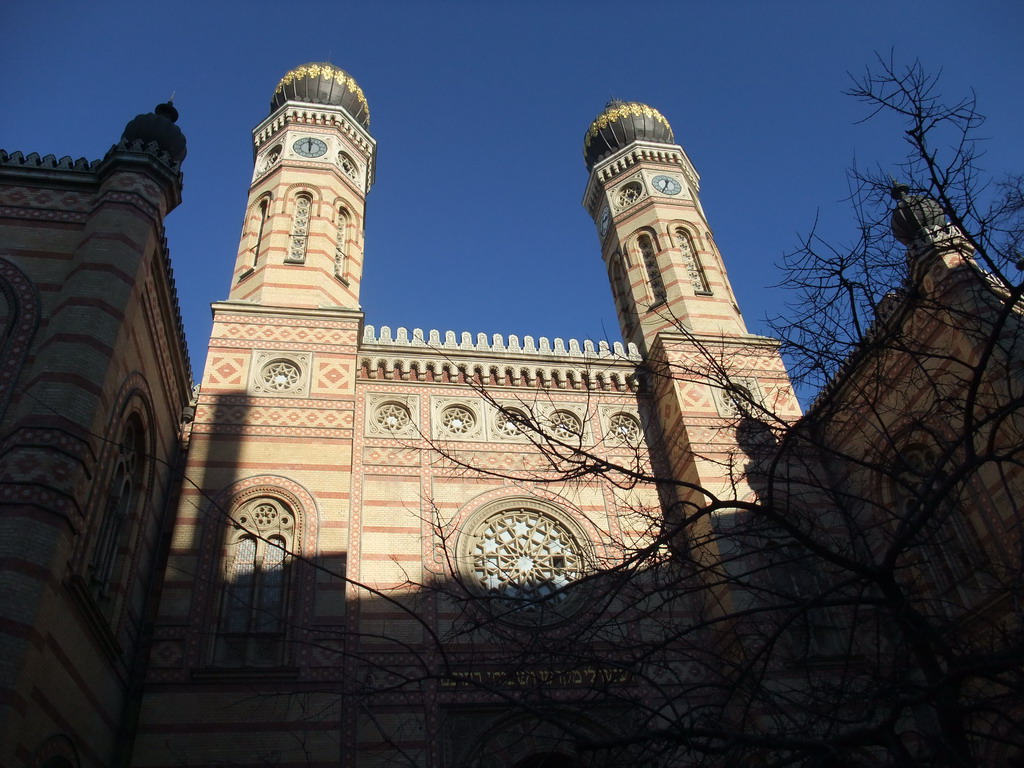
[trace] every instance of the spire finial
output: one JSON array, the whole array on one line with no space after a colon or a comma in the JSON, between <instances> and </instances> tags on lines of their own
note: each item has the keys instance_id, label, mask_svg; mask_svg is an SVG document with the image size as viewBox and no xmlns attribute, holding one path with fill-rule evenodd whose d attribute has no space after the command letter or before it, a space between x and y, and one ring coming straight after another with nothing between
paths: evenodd
<instances>
[{"instance_id":1,"label":"spire finial","mask_svg":"<svg viewBox=\"0 0 1024 768\"><path fill-rule=\"evenodd\" d=\"M891 181L890 192L891 198L897 201L902 201L910 190L909 186L905 184L896 181L895 177L890 176Z\"/></svg>"}]
</instances>

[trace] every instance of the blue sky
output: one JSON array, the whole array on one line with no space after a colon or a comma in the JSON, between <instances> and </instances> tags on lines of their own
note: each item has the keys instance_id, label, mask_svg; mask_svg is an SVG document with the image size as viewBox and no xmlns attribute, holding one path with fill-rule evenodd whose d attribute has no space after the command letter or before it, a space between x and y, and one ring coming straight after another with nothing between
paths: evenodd
<instances>
[{"instance_id":1,"label":"blue sky","mask_svg":"<svg viewBox=\"0 0 1024 768\"><path fill-rule=\"evenodd\" d=\"M943 72L943 91L956 98L973 90L988 117L985 167L995 175L1024 170L1021 30L1024 5L1020 0L912 3L870 2L421 2L67 2L14 0L5 7L0 148L97 159L116 141L127 121L174 93L188 143L183 204L168 218L167 229L192 359L201 368L210 327L209 303L226 297L252 168L250 131L268 112L269 99L280 77L294 65L328 59L352 74L367 94L378 151L377 183L369 196L362 300L368 324L615 340L619 334L593 223L579 204L588 178L581 158L584 130L610 97L647 102L665 114L702 177L702 200L751 331L764 332L764 316L785 312L777 262L818 219L820 232L840 243L855 237L845 171L852 163L889 169L904 153L901 125L889 118L858 125L867 111L842 91L878 54Z\"/></svg>"}]
</instances>

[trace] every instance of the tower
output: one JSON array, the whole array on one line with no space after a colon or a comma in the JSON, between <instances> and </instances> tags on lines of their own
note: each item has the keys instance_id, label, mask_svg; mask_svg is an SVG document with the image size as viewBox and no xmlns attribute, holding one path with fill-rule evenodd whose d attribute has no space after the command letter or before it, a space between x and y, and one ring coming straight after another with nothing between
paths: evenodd
<instances>
[{"instance_id":1,"label":"tower","mask_svg":"<svg viewBox=\"0 0 1024 768\"><path fill-rule=\"evenodd\" d=\"M596 222L624 339L648 351L659 332L683 329L693 333L736 336L747 332L699 199L699 176L682 147L675 143L670 123L656 110L644 104L612 100L591 125L584 138L584 156L590 177L582 203Z\"/></svg>"},{"instance_id":2,"label":"tower","mask_svg":"<svg viewBox=\"0 0 1024 768\"><path fill-rule=\"evenodd\" d=\"M349 74L327 63L311 63L289 71L281 80L271 99L271 112L253 131L254 170L229 299L242 300L269 306L359 308L365 199L374 178L375 142L368 132L369 110L363 91Z\"/></svg>"},{"instance_id":3,"label":"tower","mask_svg":"<svg viewBox=\"0 0 1024 768\"><path fill-rule=\"evenodd\" d=\"M363 317L359 306L365 197L372 181L375 143L367 130L369 111L364 93L350 75L328 63L310 63L287 72L273 93L269 115L253 129L254 171L228 300L213 304L213 331L191 428L175 536L190 544L170 559L165 594L192 594L192 604L165 598L156 621L176 628L167 635L168 647L182 648L182 663L226 675L251 667L294 668L305 664L308 651L292 629L299 624L332 627L344 618L344 588L340 579L320 590L311 568L295 573L283 556L312 560L333 573L345 573L344 544L352 484L356 353Z\"/></svg>"},{"instance_id":4,"label":"tower","mask_svg":"<svg viewBox=\"0 0 1024 768\"><path fill-rule=\"evenodd\" d=\"M163 524L176 481L181 415L190 398L192 380L163 230L166 217L180 203L186 143L174 106L165 103L128 121L119 141L98 161L0 151L0 353L5 363L0 385L0 514L4 531L0 547L0 639L5 651L0 680L0 765L123 765L137 692L136 667L145 646L146 602L159 567Z\"/></svg>"},{"instance_id":5,"label":"tower","mask_svg":"<svg viewBox=\"0 0 1024 768\"><path fill-rule=\"evenodd\" d=\"M746 473L747 448L739 443L737 420L800 413L775 340L748 333L699 198L699 176L662 113L645 104L613 100L592 122L584 138L584 159L590 175L582 203L596 223L624 340L636 343L644 354L665 454L672 476L715 491L740 487L746 494L757 493ZM682 490L678 500L683 506L704 504L704 499Z\"/></svg>"}]
</instances>

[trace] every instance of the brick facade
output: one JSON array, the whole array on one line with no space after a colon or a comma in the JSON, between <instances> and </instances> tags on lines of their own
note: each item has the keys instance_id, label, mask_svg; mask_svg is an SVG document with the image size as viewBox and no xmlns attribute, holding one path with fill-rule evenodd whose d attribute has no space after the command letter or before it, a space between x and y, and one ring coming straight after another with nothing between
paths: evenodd
<instances>
[{"instance_id":1,"label":"brick facade","mask_svg":"<svg viewBox=\"0 0 1024 768\"><path fill-rule=\"evenodd\" d=\"M186 765L375 766L536 765L546 751L577 765L555 721L596 738L630 722L629 698L647 695L622 668L560 663L556 653L512 670L500 664L507 642L576 643L574 618L630 608L557 588L652 544L667 519L708 502L705 494L744 501L761 493L736 427L746 403L795 422L801 413L774 341L747 332L700 202L698 176L681 146L640 138L593 163L583 204L595 219L626 345L369 327L359 307L366 197L373 183L376 145L363 118L320 96L308 102L284 98L254 130L255 168L231 285L218 303L202 379L194 396L161 226L180 195L179 164L154 144L122 141L100 162L0 154L0 282L6 318L1 386L0 482L2 573L0 764L33 768L166 767ZM309 64L285 77L341 84L350 100L363 94L344 72ZM681 626L695 620L697 604L671 614ZM609 481L593 469L604 460L619 468ZM711 586L720 605L744 598ZM869 442L836 426L834 439ZM610 686L625 694L605 699L594 693ZM653 473L673 482L660 488L647 480ZM531 701L532 715L509 705Z\"/></svg>"}]
</instances>

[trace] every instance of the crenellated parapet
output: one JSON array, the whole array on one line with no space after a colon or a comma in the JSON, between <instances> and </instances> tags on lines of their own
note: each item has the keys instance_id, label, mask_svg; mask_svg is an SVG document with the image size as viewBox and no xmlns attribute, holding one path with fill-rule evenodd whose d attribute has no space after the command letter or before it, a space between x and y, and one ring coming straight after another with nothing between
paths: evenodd
<instances>
[{"instance_id":1,"label":"crenellated parapet","mask_svg":"<svg viewBox=\"0 0 1024 768\"><path fill-rule=\"evenodd\" d=\"M619 361L639 362L641 357L636 345L632 343L625 345L620 342L599 341L570 339L539 337L536 341L532 335L523 335L522 342L516 334L509 334L506 341L504 335L495 333L488 339L488 333L473 334L466 332L445 331L443 339L439 330L428 330L425 335L422 329L395 328L393 333L389 326L380 326L379 331L372 325L366 325L363 334L362 345L421 346L436 350L459 350L483 353L495 352L500 354L515 353L565 356L579 358Z\"/></svg>"},{"instance_id":2,"label":"crenellated parapet","mask_svg":"<svg viewBox=\"0 0 1024 768\"><path fill-rule=\"evenodd\" d=\"M368 378L394 379L430 383L472 383L485 385L630 392L635 391L637 382L636 369L642 358L634 344L541 338L479 334L432 331L381 326L378 330L368 324L364 330L359 359L361 375Z\"/></svg>"},{"instance_id":3,"label":"crenellated parapet","mask_svg":"<svg viewBox=\"0 0 1024 768\"><path fill-rule=\"evenodd\" d=\"M142 139L131 140L123 139L116 144L112 146L104 160L106 160L117 153L128 153L149 155L156 159L159 163L175 174L180 185L182 176L181 171L181 161L174 160L168 152L162 149L156 141L146 141Z\"/></svg>"},{"instance_id":4,"label":"crenellated parapet","mask_svg":"<svg viewBox=\"0 0 1024 768\"><path fill-rule=\"evenodd\" d=\"M90 161L84 158L73 159L69 156L65 156L58 159L51 154L42 157L36 152L25 155L19 151L9 153L4 150L0 149L0 166L21 167L35 169L49 169L65 171L86 172L94 172L101 161L97 160Z\"/></svg>"}]
</instances>

